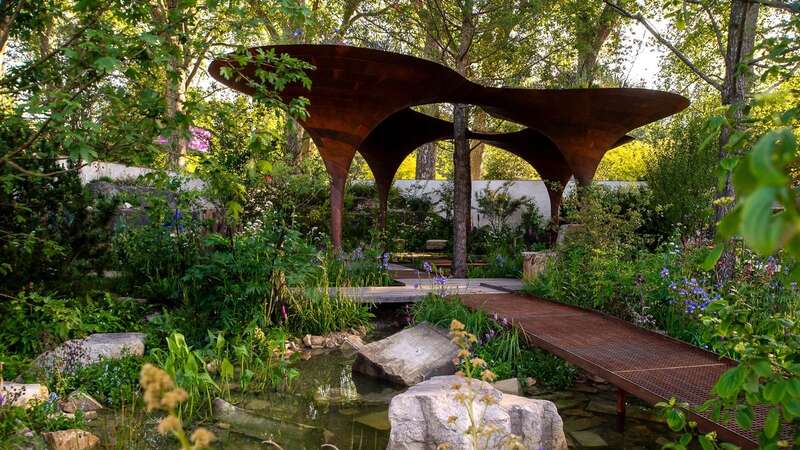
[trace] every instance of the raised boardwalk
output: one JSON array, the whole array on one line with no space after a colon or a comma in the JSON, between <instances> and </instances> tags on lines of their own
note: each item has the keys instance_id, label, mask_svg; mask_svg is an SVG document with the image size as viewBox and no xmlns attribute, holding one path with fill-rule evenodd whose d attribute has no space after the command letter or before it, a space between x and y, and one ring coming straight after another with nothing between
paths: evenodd
<instances>
[{"instance_id":1,"label":"raised boardwalk","mask_svg":"<svg viewBox=\"0 0 800 450\"><path fill-rule=\"evenodd\" d=\"M523 330L530 343L559 356L583 370L603 378L619 388L618 413L624 414L624 392L630 393L643 400L652 404L674 397L693 406L698 406L708 400L713 386L720 375L737 363L733 361L654 332L639 328L629 323L600 313L517 294L495 295L491 294L461 295L462 301L470 307L506 318ZM701 415L692 413L693 419L706 431L715 430L721 439L746 448L756 448L757 440L753 433L741 429L732 422L728 424L716 423ZM757 410L753 429L760 429L766 411Z\"/></svg>"},{"instance_id":2,"label":"raised boardwalk","mask_svg":"<svg viewBox=\"0 0 800 450\"><path fill-rule=\"evenodd\" d=\"M379 304L390 303L413 303L421 300L431 293L458 296L478 294L509 295L509 291L519 290L523 284L517 279L493 278L462 279L454 278L444 279L442 285L430 278L398 278L399 286L357 287L333 287L329 288L330 295L336 295L337 292L358 302Z\"/></svg>"}]
</instances>

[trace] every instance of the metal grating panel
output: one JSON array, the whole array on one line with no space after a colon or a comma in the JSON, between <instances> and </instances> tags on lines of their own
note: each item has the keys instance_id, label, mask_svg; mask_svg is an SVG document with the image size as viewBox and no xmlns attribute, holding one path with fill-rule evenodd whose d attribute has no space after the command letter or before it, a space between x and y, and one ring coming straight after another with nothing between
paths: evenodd
<instances>
[{"instance_id":1,"label":"metal grating panel","mask_svg":"<svg viewBox=\"0 0 800 450\"><path fill-rule=\"evenodd\" d=\"M603 377L616 386L648 402L666 401L674 397L693 406L700 405L710 398L711 389L719 376L736 362L690 345L597 312L520 295L502 294L498 295L465 295L460 298L467 306L506 317L521 328L532 343L556 354L582 369ZM715 423L705 416L694 414L696 420L707 429L715 429L721 438L748 448L755 448L758 440L752 432L742 430L733 423ZM755 428L763 424L767 409L760 407L756 409ZM788 437L792 433L787 427L782 434Z\"/></svg>"}]
</instances>

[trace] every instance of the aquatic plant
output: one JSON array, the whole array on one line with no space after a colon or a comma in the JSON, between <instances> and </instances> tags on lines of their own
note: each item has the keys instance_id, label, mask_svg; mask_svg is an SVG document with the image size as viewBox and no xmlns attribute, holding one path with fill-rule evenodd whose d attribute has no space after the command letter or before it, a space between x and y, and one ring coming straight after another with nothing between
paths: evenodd
<instances>
[{"instance_id":1,"label":"aquatic plant","mask_svg":"<svg viewBox=\"0 0 800 450\"><path fill-rule=\"evenodd\" d=\"M187 436L180 418L179 406L190 398L188 394L184 389L175 386L173 379L163 370L150 364L145 364L142 368L140 375L140 382L143 392L143 398L148 411L161 410L168 414L161 419L157 427L158 432L163 435L170 434L179 441L181 450L202 450L208 448L211 442L217 439L213 433L202 427L196 428L189 438Z\"/></svg>"},{"instance_id":2,"label":"aquatic plant","mask_svg":"<svg viewBox=\"0 0 800 450\"><path fill-rule=\"evenodd\" d=\"M167 340L167 351L160 349L153 349L152 354L155 363L162 368L172 383L172 379L186 394L187 398L175 405L182 417L193 417L199 410L200 405L207 406L210 415L212 411L211 406L212 394L219 391L219 386L213 379L207 369L201 352L191 349L186 342L183 334L175 332Z\"/></svg>"}]
</instances>

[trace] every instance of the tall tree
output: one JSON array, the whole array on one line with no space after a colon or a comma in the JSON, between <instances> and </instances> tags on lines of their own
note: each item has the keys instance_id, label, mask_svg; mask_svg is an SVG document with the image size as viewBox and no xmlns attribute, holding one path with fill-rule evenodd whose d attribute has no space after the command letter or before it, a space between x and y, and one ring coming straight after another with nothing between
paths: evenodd
<instances>
[{"instance_id":1,"label":"tall tree","mask_svg":"<svg viewBox=\"0 0 800 450\"><path fill-rule=\"evenodd\" d=\"M425 7L417 16L418 22L417 26L426 40L431 39L442 56L442 62L449 65L458 73L469 78L479 72L479 67L484 63L493 64L510 54L531 37L526 26L537 11L533 4L510 1L467 0L451 3L438 0L425 0ZM454 141L453 164L454 169L453 254L453 276L466 277L468 245L471 211L471 183L470 144L466 136L466 131L469 124L470 106L461 104L453 104Z\"/></svg>"}]
</instances>

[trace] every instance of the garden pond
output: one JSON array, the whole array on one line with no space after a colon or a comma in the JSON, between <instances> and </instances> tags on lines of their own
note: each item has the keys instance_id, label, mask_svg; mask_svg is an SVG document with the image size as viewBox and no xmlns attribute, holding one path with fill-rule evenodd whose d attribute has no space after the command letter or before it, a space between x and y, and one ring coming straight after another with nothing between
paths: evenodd
<instances>
[{"instance_id":1,"label":"garden pond","mask_svg":"<svg viewBox=\"0 0 800 450\"><path fill-rule=\"evenodd\" d=\"M389 436L388 406L392 397L403 391L398 386L351 371L355 355L337 350L317 351L310 359L295 364L301 373L288 389L279 392L271 391L234 396L236 420L225 421L226 417L201 425L212 429L219 438L214 447L218 449L242 450L273 448L263 443L271 436L283 449L319 449L325 442L343 450L381 450L386 448ZM530 396L552 400L558 407L571 448L657 449L674 437L652 409L631 398L624 433L617 432L615 410L615 392L612 386L591 377L582 377L570 390L552 391L534 386L529 390ZM158 436L154 429L157 419L151 418L141 427L139 436L132 439L138 448L149 449L174 448L174 442ZM101 416L91 424L96 428L110 421ZM107 434L95 428L99 435Z\"/></svg>"}]
</instances>

